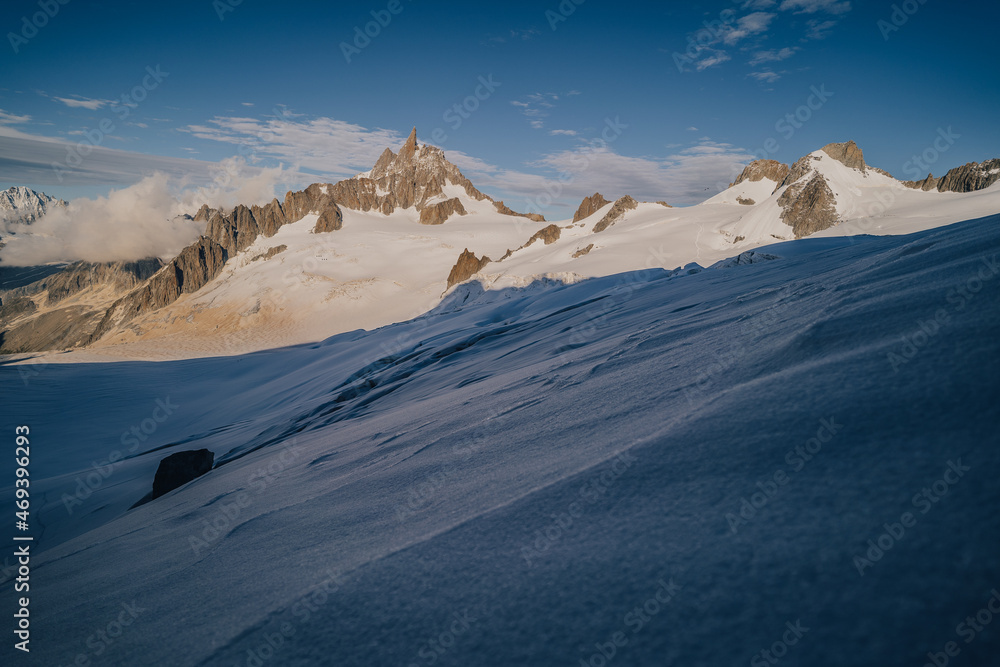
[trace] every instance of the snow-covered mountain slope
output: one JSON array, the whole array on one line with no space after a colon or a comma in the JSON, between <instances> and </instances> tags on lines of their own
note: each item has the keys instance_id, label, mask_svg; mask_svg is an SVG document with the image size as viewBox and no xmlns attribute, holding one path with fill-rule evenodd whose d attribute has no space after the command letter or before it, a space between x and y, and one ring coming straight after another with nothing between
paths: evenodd
<instances>
[{"instance_id":1,"label":"snow-covered mountain slope","mask_svg":"<svg viewBox=\"0 0 1000 667\"><path fill-rule=\"evenodd\" d=\"M474 281L457 287L425 317L367 332L349 332L316 344L232 357L153 363L0 365L1 386L21 388L5 397L4 428L32 424L32 492L42 507L32 573L32 627L46 630L26 664L71 664L79 654L106 665L418 665L755 664L781 652L785 665L920 664L956 637L956 624L985 607L998 585L1000 449L997 444L1000 310L1000 216L904 236L807 239L760 248L756 263L697 271L641 270L563 285L550 282L484 292ZM184 487L129 512L127 508L149 490L157 462L172 451L211 448L221 466ZM961 645L963 664L987 664L1000 651L1000 633L988 626ZM641 206L608 231L668 224ZM97 651L94 638L124 613L131 622ZM2 480L14 479L7 457Z\"/></svg>"},{"instance_id":2,"label":"snow-covered mountain slope","mask_svg":"<svg viewBox=\"0 0 1000 667\"><path fill-rule=\"evenodd\" d=\"M97 325L90 343L75 359L172 359L241 353L320 340L336 333L373 328L410 319L436 306L451 287L452 269L468 249L473 271L459 272L458 281L473 277L491 289L522 286L541 280L573 281L646 268L668 269L695 263L705 266L776 241L805 236L843 236L909 233L1000 212L1000 182L980 191L962 193L916 190L865 164L861 150L852 142L828 145L790 166L768 160L752 162L729 189L697 206L681 208L638 202L627 196L601 206L604 197L587 198L586 217L550 222L518 214L476 189L437 147L418 144L415 130L396 154L387 148L372 170L336 184L318 184L263 207L240 207L228 213L203 208L194 219L207 222L206 234L219 258L193 289L151 299L141 285L133 297L106 304L107 316ZM0 324L28 350L50 349L44 345L30 346L36 315L30 313ZM198 247L186 249L193 259L204 254ZM981 182L964 171L966 184Z\"/></svg>"},{"instance_id":3,"label":"snow-covered mountain slope","mask_svg":"<svg viewBox=\"0 0 1000 667\"><path fill-rule=\"evenodd\" d=\"M14 186L0 192L0 222L16 224L30 224L42 216L53 207L65 207L67 202L22 186Z\"/></svg>"}]
</instances>

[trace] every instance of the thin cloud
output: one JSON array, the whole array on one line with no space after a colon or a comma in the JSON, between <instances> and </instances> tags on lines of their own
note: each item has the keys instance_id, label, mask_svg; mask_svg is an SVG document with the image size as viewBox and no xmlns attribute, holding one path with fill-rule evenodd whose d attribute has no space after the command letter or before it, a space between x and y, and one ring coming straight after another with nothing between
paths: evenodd
<instances>
[{"instance_id":1,"label":"thin cloud","mask_svg":"<svg viewBox=\"0 0 1000 667\"><path fill-rule=\"evenodd\" d=\"M767 83L773 83L781 78L779 74L769 70L763 70L765 71L752 72L748 75L760 81Z\"/></svg>"},{"instance_id":2,"label":"thin cloud","mask_svg":"<svg viewBox=\"0 0 1000 667\"><path fill-rule=\"evenodd\" d=\"M779 62L789 58L798 51L798 47L787 47L780 49L775 49L760 51L756 52L754 56L749 62L752 67L760 64L771 62Z\"/></svg>"},{"instance_id":3,"label":"thin cloud","mask_svg":"<svg viewBox=\"0 0 1000 667\"><path fill-rule=\"evenodd\" d=\"M550 115L550 110L556 106L556 102L560 99L559 95L554 93L533 93L520 100L515 100L510 103L521 109L522 114L527 118L530 126L535 129L543 129L544 125L544 119Z\"/></svg>"},{"instance_id":4,"label":"thin cloud","mask_svg":"<svg viewBox=\"0 0 1000 667\"><path fill-rule=\"evenodd\" d=\"M0 125L24 124L31 121L31 116L25 115L17 115L0 109Z\"/></svg>"},{"instance_id":5,"label":"thin cloud","mask_svg":"<svg viewBox=\"0 0 1000 667\"><path fill-rule=\"evenodd\" d=\"M728 45L733 45L742 40L750 36L762 33L767 31L776 14L763 12L755 12L740 18L737 22L736 27L726 33L723 37L723 42Z\"/></svg>"},{"instance_id":6,"label":"thin cloud","mask_svg":"<svg viewBox=\"0 0 1000 667\"><path fill-rule=\"evenodd\" d=\"M828 13L837 15L849 12L852 8L850 1L830 0L783 0L779 8L781 11L792 11L799 14L810 14L822 11Z\"/></svg>"},{"instance_id":7,"label":"thin cloud","mask_svg":"<svg viewBox=\"0 0 1000 667\"><path fill-rule=\"evenodd\" d=\"M731 60L731 56L722 51L714 51L711 55L695 63L695 67L697 71L701 71L711 67L716 66Z\"/></svg>"},{"instance_id":8,"label":"thin cloud","mask_svg":"<svg viewBox=\"0 0 1000 667\"><path fill-rule=\"evenodd\" d=\"M831 34L832 30L838 23L836 20L828 20L824 21L816 20L808 20L809 30L806 35L806 39L816 40L820 40L824 39Z\"/></svg>"},{"instance_id":9,"label":"thin cloud","mask_svg":"<svg viewBox=\"0 0 1000 667\"><path fill-rule=\"evenodd\" d=\"M549 131L549 135L576 136L579 134L575 130L563 129L554 129Z\"/></svg>"},{"instance_id":10,"label":"thin cloud","mask_svg":"<svg viewBox=\"0 0 1000 667\"><path fill-rule=\"evenodd\" d=\"M53 97L53 99L71 108L84 108L90 110L96 110L114 102L110 100L91 98L87 98L79 96L75 96L71 98Z\"/></svg>"}]
</instances>

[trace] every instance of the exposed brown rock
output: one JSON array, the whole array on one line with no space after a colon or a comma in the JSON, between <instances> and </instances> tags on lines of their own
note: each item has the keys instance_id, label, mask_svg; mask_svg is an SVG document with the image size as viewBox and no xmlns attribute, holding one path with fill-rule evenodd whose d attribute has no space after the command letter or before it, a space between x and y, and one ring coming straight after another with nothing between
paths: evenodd
<instances>
[{"instance_id":1,"label":"exposed brown rock","mask_svg":"<svg viewBox=\"0 0 1000 667\"><path fill-rule=\"evenodd\" d=\"M590 244L584 248L580 249L573 253L572 258L578 258L582 256L586 255L594 248L594 244Z\"/></svg>"},{"instance_id":2,"label":"exposed brown rock","mask_svg":"<svg viewBox=\"0 0 1000 667\"><path fill-rule=\"evenodd\" d=\"M287 249L287 245L282 244L270 248L265 252L261 254L254 257L251 261L252 263L259 260L263 260L265 261Z\"/></svg>"},{"instance_id":3,"label":"exposed brown rock","mask_svg":"<svg viewBox=\"0 0 1000 667\"><path fill-rule=\"evenodd\" d=\"M963 193L978 191L990 187L1000 179L1000 159L993 159L980 163L972 162L949 171L939 182L937 188L941 192L949 191Z\"/></svg>"},{"instance_id":4,"label":"exposed brown rock","mask_svg":"<svg viewBox=\"0 0 1000 667\"><path fill-rule=\"evenodd\" d=\"M427 225L437 225L442 224L453 214L466 215L467 211L458 198L452 198L435 204L425 206L420 213L420 223Z\"/></svg>"},{"instance_id":5,"label":"exposed brown rock","mask_svg":"<svg viewBox=\"0 0 1000 667\"><path fill-rule=\"evenodd\" d=\"M542 240L546 246L557 241L561 235L561 230L556 224L551 224L535 233L529 240L526 245L530 245L537 240Z\"/></svg>"},{"instance_id":6,"label":"exposed brown rock","mask_svg":"<svg viewBox=\"0 0 1000 667\"><path fill-rule=\"evenodd\" d=\"M743 205L747 205L751 206L756 204L755 200L751 198L746 198L741 196L737 198L737 203Z\"/></svg>"},{"instance_id":7,"label":"exposed brown rock","mask_svg":"<svg viewBox=\"0 0 1000 667\"><path fill-rule=\"evenodd\" d=\"M812 170L812 162L819 159L810 155L806 155L794 163L791 167L788 173L783 180L778 183L772 194L782 187L790 185L798 181Z\"/></svg>"},{"instance_id":8,"label":"exposed brown rock","mask_svg":"<svg viewBox=\"0 0 1000 667\"><path fill-rule=\"evenodd\" d=\"M491 262L490 258L484 255L481 259L466 248L460 256L458 260L451 270L447 280L448 289L453 286L470 278Z\"/></svg>"},{"instance_id":9,"label":"exposed brown rock","mask_svg":"<svg viewBox=\"0 0 1000 667\"><path fill-rule=\"evenodd\" d=\"M251 212L257 223L260 233L266 237L271 237L287 222L281 205L275 197L271 202L262 207L255 205L251 207Z\"/></svg>"},{"instance_id":10,"label":"exposed brown rock","mask_svg":"<svg viewBox=\"0 0 1000 667\"><path fill-rule=\"evenodd\" d=\"M599 193L596 193L583 199L573 217L573 223L577 222L592 215L602 207L610 203Z\"/></svg>"},{"instance_id":11,"label":"exposed brown rock","mask_svg":"<svg viewBox=\"0 0 1000 667\"><path fill-rule=\"evenodd\" d=\"M343 224L343 217L342 212L338 206L333 202L329 202L321 212L313 229L313 233L323 233L336 231L342 228Z\"/></svg>"},{"instance_id":12,"label":"exposed brown rock","mask_svg":"<svg viewBox=\"0 0 1000 667\"><path fill-rule=\"evenodd\" d=\"M544 216L532 213L528 214L524 214L516 212L506 206L502 200L493 202L495 207L499 213L506 215L521 217L524 217L536 222L545 222Z\"/></svg>"},{"instance_id":13,"label":"exposed brown rock","mask_svg":"<svg viewBox=\"0 0 1000 667\"><path fill-rule=\"evenodd\" d=\"M32 313L36 311L37 307L34 300L26 296L9 297L5 295L0 306L0 322L5 322L23 315Z\"/></svg>"},{"instance_id":14,"label":"exposed brown rock","mask_svg":"<svg viewBox=\"0 0 1000 667\"><path fill-rule=\"evenodd\" d=\"M667 208L673 208L673 206L664 201L658 201L654 203L656 203L663 206Z\"/></svg>"},{"instance_id":15,"label":"exposed brown rock","mask_svg":"<svg viewBox=\"0 0 1000 667\"><path fill-rule=\"evenodd\" d=\"M210 208L207 204L203 204L193 218L194 221L201 222L208 222L212 215L217 210Z\"/></svg>"},{"instance_id":16,"label":"exposed brown rock","mask_svg":"<svg viewBox=\"0 0 1000 667\"><path fill-rule=\"evenodd\" d=\"M929 174L926 178L920 181L903 181L902 184L907 187L913 189L917 189L925 191L936 190L941 179L933 177L933 174Z\"/></svg>"},{"instance_id":17,"label":"exposed brown rock","mask_svg":"<svg viewBox=\"0 0 1000 667\"><path fill-rule=\"evenodd\" d=\"M861 171L864 175L867 166L865 163L863 153L854 141L849 141L842 143L831 143L821 149L825 153L846 166Z\"/></svg>"},{"instance_id":18,"label":"exposed brown rock","mask_svg":"<svg viewBox=\"0 0 1000 667\"><path fill-rule=\"evenodd\" d=\"M113 304L107 311L91 337L92 343L114 328L122 326L136 317L163 307L173 302L182 294L195 292L220 273L228 257L225 247L203 235L199 240L188 246L173 260L154 275L145 283Z\"/></svg>"},{"instance_id":19,"label":"exposed brown rock","mask_svg":"<svg viewBox=\"0 0 1000 667\"><path fill-rule=\"evenodd\" d=\"M729 187L732 187L745 181L754 182L758 182L765 178L780 183L785 179L790 169L788 165L774 160L766 159L756 160L747 165L741 173Z\"/></svg>"},{"instance_id":20,"label":"exposed brown rock","mask_svg":"<svg viewBox=\"0 0 1000 667\"><path fill-rule=\"evenodd\" d=\"M881 168L875 167L869 165L867 168L889 178L894 178L889 172Z\"/></svg>"},{"instance_id":21,"label":"exposed brown rock","mask_svg":"<svg viewBox=\"0 0 1000 667\"><path fill-rule=\"evenodd\" d=\"M593 232L598 233L603 231L615 223L623 217L626 211L636 209L639 203L627 194L617 200L608 213L593 227Z\"/></svg>"},{"instance_id":22,"label":"exposed brown rock","mask_svg":"<svg viewBox=\"0 0 1000 667\"><path fill-rule=\"evenodd\" d=\"M778 203L783 209L781 216L783 221L791 227L796 238L801 238L833 226L839 222L834 194L823 176L817 173L810 180L791 185L778 199Z\"/></svg>"}]
</instances>

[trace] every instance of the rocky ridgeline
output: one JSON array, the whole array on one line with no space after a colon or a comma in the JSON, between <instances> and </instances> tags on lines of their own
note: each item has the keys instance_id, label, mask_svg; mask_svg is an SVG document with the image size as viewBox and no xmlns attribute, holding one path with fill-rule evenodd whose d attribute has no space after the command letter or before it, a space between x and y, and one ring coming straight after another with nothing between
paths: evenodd
<instances>
[{"instance_id":1,"label":"rocky ridgeline","mask_svg":"<svg viewBox=\"0 0 1000 667\"><path fill-rule=\"evenodd\" d=\"M71 264L61 271L26 286L0 292L0 353L28 352L69 347L86 342L104 311L103 306L90 304L86 298L82 303L74 303L71 298L89 292L120 294L141 285L164 265L158 258L147 258L138 261L97 263L77 262Z\"/></svg>"},{"instance_id":2,"label":"rocky ridgeline","mask_svg":"<svg viewBox=\"0 0 1000 667\"><path fill-rule=\"evenodd\" d=\"M617 200L612 207L593 228L593 232L598 233L603 231L621 219L627 211L636 209L639 203L629 195L625 195Z\"/></svg>"},{"instance_id":3,"label":"rocky ridgeline","mask_svg":"<svg viewBox=\"0 0 1000 667\"><path fill-rule=\"evenodd\" d=\"M979 163L972 162L949 171L942 177L936 178L931 174L921 181L903 181L904 186L925 191L951 192L964 193L977 191L990 187L1000 180L1000 159L993 159Z\"/></svg>"},{"instance_id":4,"label":"rocky ridgeline","mask_svg":"<svg viewBox=\"0 0 1000 667\"><path fill-rule=\"evenodd\" d=\"M789 170L789 166L783 163L773 160L767 159L763 159L752 162L746 166L736 179L729 187L733 187L743 182L758 182L766 178L778 183L782 182L788 174Z\"/></svg>"}]
</instances>

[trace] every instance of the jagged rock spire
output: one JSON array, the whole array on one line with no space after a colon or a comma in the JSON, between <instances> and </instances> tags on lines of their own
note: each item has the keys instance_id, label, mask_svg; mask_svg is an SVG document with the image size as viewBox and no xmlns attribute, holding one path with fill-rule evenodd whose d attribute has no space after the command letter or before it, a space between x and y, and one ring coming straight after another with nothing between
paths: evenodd
<instances>
[{"instance_id":1,"label":"jagged rock spire","mask_svg":"<svg viewBox=\"0 0 1000 667\"><path fill-rule=\"evenodd\" d=\"M401 149L398 157L398 161L403 162L411 161L417 150L417 140L416 129L414 126L406 142Z\"/></svg>"}]
</instances>

